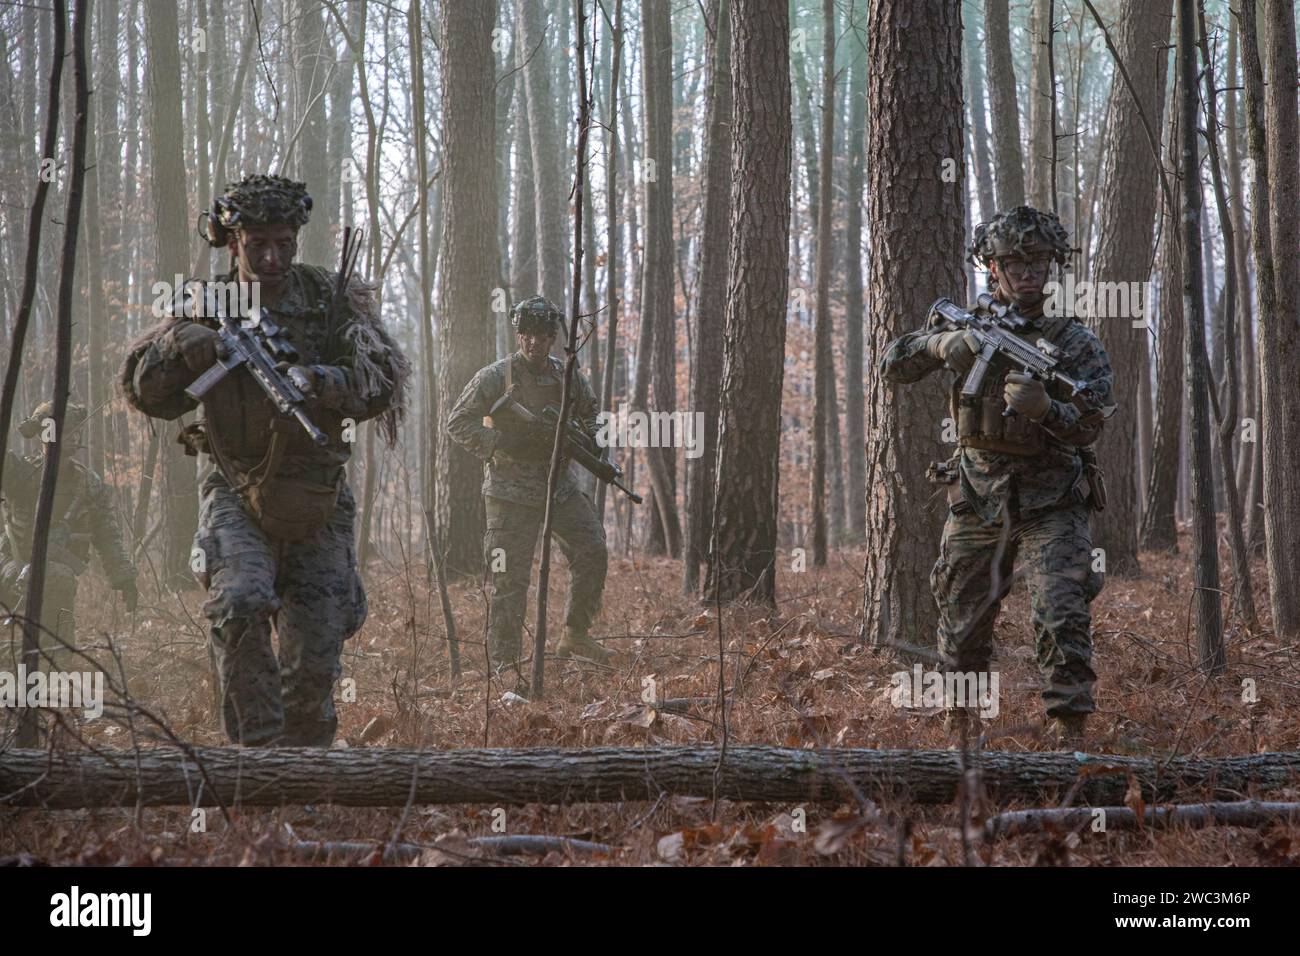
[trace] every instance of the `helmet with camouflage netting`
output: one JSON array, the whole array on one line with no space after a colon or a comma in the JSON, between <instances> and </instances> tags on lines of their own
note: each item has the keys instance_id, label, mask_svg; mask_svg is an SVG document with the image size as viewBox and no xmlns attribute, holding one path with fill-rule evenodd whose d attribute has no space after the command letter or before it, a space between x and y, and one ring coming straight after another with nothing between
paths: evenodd
<instances>
[{"instance_id":1,"label":"helmet with camouflage netting","mask_svg":"<svg viewBox=\"0 0 1300 956\"><path fill-rule=\"evenodd\" d=\"M54 403L50 399L37 405L29 417L18 424L17 429L22 436L29 439L34 438L43 431L43 422L54 417ZM70 433L80 428L87 420L87 410L83 405L70 401L66 405L63 430Z\"/></svg>"},{"instance_id":2,"label":"helmet with camouflage netting","mask_svg":"<svg viewBox=\"0 0 1300 956\"><path fill-rule=\"evenodd\" d=\"M230 234L240 227L274 225L281 224L299 228L309 221L313 202L304 184L277 175L256 174L245 177L241 182L228 184L225 192L214 200L212 211L200 215L200 234L213 246L221 247L226 245Z\"/></svg>"},{"instance_id":3,"label":"helmet with camouflage netting","mask_svg":"<svg viewBox=\"0 0 1300 956\"><path fill-rule=\"evenodd\" d=\"M1008 256L1032 257L1046 253L1057 263L1063 266L1068 265L1070 255L1075 251L1069 244L1068 233L1055 213L1040 211L1030 206L1022 205L996 215L988 222L979 224L975 229L969 259L972 263L986 265L997 259Z\"/></svg>"},{"instance_id":4,"label":"helmet with camouflage netting","mask_svg":"<svg viewBox=\"0 0 1300 956\"><path fill-rule=\"evenodd\" d=\"M563 313L557 305L542 296L534 296L514 304L510 312L511 325L519 334L527 333L558 334L563 320Z\"/></svg>"}]
</instances>

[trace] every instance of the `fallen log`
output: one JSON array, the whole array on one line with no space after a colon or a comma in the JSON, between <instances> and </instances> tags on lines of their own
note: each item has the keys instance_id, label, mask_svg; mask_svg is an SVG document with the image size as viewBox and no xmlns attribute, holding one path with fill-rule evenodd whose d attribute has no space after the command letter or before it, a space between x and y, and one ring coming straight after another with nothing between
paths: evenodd
<instances>
[{"instance_id":1,"label":"fallen log","mask_svg":"<svg viewBox=\"0 0 1300 956\"><path fill-rule=\"evenodd\" d=\"M438 843L428 847L404 842L393 844L347 840L341 841L294 841L285 847L294 857L307 862L346 862L355 862L377 858L387 863L409 862L418 858L424 853L440 849ZM578 839L543 835L521 834L515 835L467 838L452 842L457 845L484 851L489 855L510 856L533 855L543 856L552 852L611 856L616 851L612 846Z\"/></svg>"},{"instance_id":2,"label":"fallen log","mask_svg":"<svg viewBox=\"0 0 1300 956\"><path fill-rule=\"evenodd\" d=\"M1197 829L1213 826L1225 826L1259 828L1279 823L1292 824L1300 823L1300 803L1280 803L1249 800L1168 806L1147 806L1141 821L1133 809L1125 806L1034 809L1005 812L989 818L985 823L985 836L989 840L1049 831L1064 832L1089 830L1099 821L1103 832L1147 828L1166 829L1180 826Z\"/></svg>"},{"instance_id":3,"label":"fallen log","mask_svg":"<svg viewBox=\"0 0 1300 956\"><path fill-rule=\"evenodd\" d=\"M705 747L470 749L431 752L377 748L327 749L206 748L100 752L13 749L0 753L0 804L57 809L103 806L174 806L331 804L345 806L403 806L407 803L513 805L656 800L661 794L713 797L742 801L777 802L855 802L855 795L925 804L952 802L963 772L957 751L844 749L813 750L760 746L730 746L717 777L718 750ZM1151 758L1052 752L1023 753L983 751L966 755L991 800L1031 800L1077 786L1075 799L1096 805L1122 804L1130 777L1139 782L1145 800L1169 802L1192 791L1212 799L1238 799L1251 790L1265 791L1300 782L1300 751L1221 757L1180 757L1164 762Z\"/></svg>"}]
</instances>

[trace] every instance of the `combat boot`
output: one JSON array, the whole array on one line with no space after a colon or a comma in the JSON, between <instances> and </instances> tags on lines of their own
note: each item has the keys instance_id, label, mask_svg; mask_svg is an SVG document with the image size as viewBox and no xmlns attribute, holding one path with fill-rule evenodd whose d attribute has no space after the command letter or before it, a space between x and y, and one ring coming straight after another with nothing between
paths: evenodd
<instances>
[{"instance_id":1,"label":"combat boot","mask_svg":"<svg viewBox=\"0 0 1300 956\"><path fill-rule=\"evenodd\" d=\"M1075 714L1071 713L1054 717L1055 742L1059 749L1070 751L1083 751L1086 741L1086 732L1087 714Z\"/></svg>"},{"instance_id":2,"label":"combat boot","mask_svg":"<svg viewBox=\"0 0 1300 956\"><path fill-rule=\"evenodd\" d=\"M614 650L605 648L584 632L577 632L566 628L565 632L557 648L557 656L564 658L582 658L605 664L618 653Z\"/></svg>"}]
</instances>

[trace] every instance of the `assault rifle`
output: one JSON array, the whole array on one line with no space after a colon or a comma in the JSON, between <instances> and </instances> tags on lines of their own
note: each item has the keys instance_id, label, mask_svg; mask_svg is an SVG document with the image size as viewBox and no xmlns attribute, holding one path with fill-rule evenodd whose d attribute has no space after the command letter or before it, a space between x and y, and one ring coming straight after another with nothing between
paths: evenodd
<instances>
[{"instance_id":1,"label":"assault rifle","mask_svg":"<svg viewBox=\"0 0 1300 956\"><path fill-rule=\"evenodd\" d=\"M932 326L964 331L973 336L978 346L974 364L966 376L960 393L962 402L973 402L979 394L988 371L993 365L1009 366L1046 383L1054 381L1069 387L1072 398L1080 395L1086 400L1092 400L1093 391L1090 383L1072 378L1061 371L1061 349L1042 337L1033 345L1015 333L1028 328L1028 320L986 293L979 297L979 303L989 314L973 314L942 297L932 305L930 322ZM1003 412L1004 417L1015 415L1009 406Z\"/></svg>"},{"instance_id":2,"label":"assault rifle","mask_svg":"<svg viewBox=\"0 0 1300 956\"><path fill-rule=\"evenodd\" d=\"M226 314L224 309L216 307L221 343L217 362L185 389L185 394L195 401L202 401L209 391L239 367L244 366L280 413L296 420L318 446L325 446L330 439L311 420L306 411L305 390L310 390L305 376L293 374L298 370L291 369L287 374L279 370L283 365L297 363L298 354L281 329L258 308L253 309L248 317L240 321ZM208 297L205 307L220 297Z\"/></svg>"},{"instance_id":3,"label":"assault rifle","mask_svg":"<svg viewBox=\"0 0 1300 956\"><path fill-rule=\"evenodd\" d=\"M563 430L563 456L571 459L598 479L611 485L621 491L637 504L643 503L643 498L622 484L623 473L618 466L600 456L599 447L571 420ZM540 416L528 409L514 397L515 385L494 403L489 413L495 423L499 412L506 411L522 426L539 435L554 436L559 416L559 407L548 403Z\"/></svg>"}]
</instances>

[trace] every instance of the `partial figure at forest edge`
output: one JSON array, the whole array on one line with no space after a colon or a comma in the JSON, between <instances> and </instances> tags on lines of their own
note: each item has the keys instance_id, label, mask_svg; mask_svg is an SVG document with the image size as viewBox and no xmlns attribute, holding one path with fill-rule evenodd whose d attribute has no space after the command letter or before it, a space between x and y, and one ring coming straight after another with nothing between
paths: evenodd
<instances>
[{"instance_id":1,"label":"partial figure at forest edge","mask_svg":"<svg viewBox=\"0 0 1300 956\"><path fill-rule=\"evenodd\" d=\"M1103 587L1103 575L1094 570L1088 511L1104 508L1103 479L1088 446L1096 442L1113 407L1111 370L1105 350L1090 329L1059 309L1046 309L1045 287L1054 261L1064 267L1071 251L1066 231L1055 214L1020 205L975 228L971 258L988 266L991 293L1025 323L1013 332L1032 344L1044 338L1058 349L1061 372L1090 386L1087 393L1071 395L1059 382L1047 383L1011 368L993 366L974 398L962 398L962 385L975 363L978 345L970 331L937 329L934 322L891 343L881 361L883 378L892 384L911 384L942 368L952 372L950 412L957 425L958 451L949 461L935 464L932 474L948 487L949 511L930 583L939 611L937 646L944 667L958 672L985 672L990 666L995 620L1019 562L1028 588L1046 714L1055 719L1061 744L1081 749L1087 716L1094 711L1090 604ZM949 705L948 729L970 720L970 710ZM992 314L988 305L978 303L968 311Z\"/></svg>"},{"instance_id":2,"label":"partial figure at forest edge","mask_svg":"<svg viewBox=\"0 0 1300 956\"><path fill-rule=\"evenodd\" d=\"M488 645L489 657L497 670L515 666L521 655L522 631L534 553L544 516L554 429L512 421L509 414L493 414L493 406L508 393L536 417L542 417L547 405L559 406L564 372L561 362L549 354L564 316L557 306L539 295L515 304L509 315L519 343L516 352L479 370L467 384L448 417L446 427L451 438L485 463L483 487L487 521L484 543L484 561L492 576ZM552 529L570 571L564 633L556 652L563 657L576 656L604 662L616 654L589 637L589 628L600 608L608 561L605 531L592 503L573 478L569 461L562 457L552 512ZM572 419L593 444L597 433L598 401L585 375L574 369Z\"/></svg>"},{"instance_id":3,"label":"partial figure at forest edge","mask_svg":"<svg viewBox=\"0 0 1300 956\"><path fill-rule=\"evenodd\" d=\"M88 567L92 545L111 587L122 594L127 611L135 611L137 602L136 571L124 547L118 513L109 490L98 473L71 458L77 438L88 417L85 409L77 403L67 404L60 445L64 456L56 486L48 544L39 644L42 648L41 665L60 671L74 666L76 641L75 608L78 581ZM24 458L11 450L7 454L4 486L0 501L3 530L0 540L0 616L22 615L41 480L52 443L42 432L53 423L53 402L45 401L16 427L21 437L42 440L42 453ZM7 653L0 661L2 668L17 664Z\"/></svg>"},{"instance_id":4,"label":"partial figure at forest edge","mask_svg":"<svg viewBox=\"0 0 1300 956\"><path fill-rule=\"evenodd\" d=\"M312 422L328 439L317 445L299 425L280 414L245 368L237 368L204 396L201 420L184 428L180 438L190 452L211 455L216 467L203 485L201 511L193 545L203 562L197 574L209 593L204 608L217 667L224 729L232 742L250 746L331 746L338 723L333 698L344 641L359 630L367 615L367 598L358 572L354 544L355 502L344 473L357 425L373 418L391 446L404 411L409 362L381 324L375 286L352 278L340 296L338 275L322 267L294 262L298 230L307 222L313 204L304 184L276 176L254 175L230 186L203 218L208 243L231 250L232 269L217 281L259 284L261 314L242 319L272 320L297 355L282 371L301 387ZM118 383L129 404L148 415L171 420L197 408L186 389L224 355L206 283L194 282L175 298L171 315L130 346ZM278 659L270 637L273 623L279 640Z\"/></svg>"}]
</instances>

